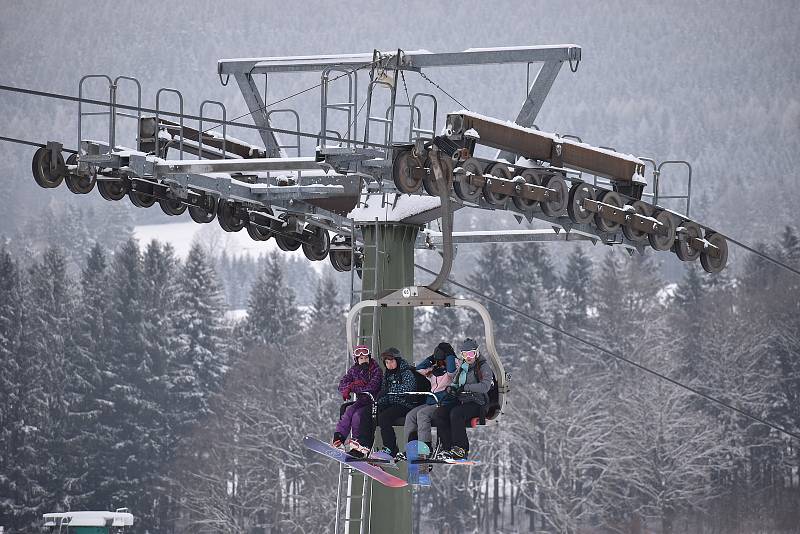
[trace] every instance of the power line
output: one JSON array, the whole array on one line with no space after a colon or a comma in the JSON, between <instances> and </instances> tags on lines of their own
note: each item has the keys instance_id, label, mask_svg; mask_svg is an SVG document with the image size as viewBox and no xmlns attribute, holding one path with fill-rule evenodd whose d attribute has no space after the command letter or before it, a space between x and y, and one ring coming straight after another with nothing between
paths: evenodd
<instances>
[{"instance_id":1,"label":"power line","mask_svg":"<svg viewBox=\"0 0 800 534\"><path fill-rule=\"evenodd\" d=\"M158 114L162 116L176 117L191 120L212 120L218 125L224 125L262 131L268 131L282 134L293 135L320 140L341 141L341 139L299 131L295 131L271 127L265 128L250 124L229 121L225 121L190 115L116 103L113 107L120 109ZM67 95L4 85L0 85L0 90L70 101L112 107L112 103L106 101L83 98ZM377 148L385 149L390 147L384 144L367 142L359 142L360 145Z\"/></svg>"},{"instance_id":2,"label":"power line","mask_svg":"<svg viewBox=\"0 0 800 534\"><path fill-rule=\"evenodd\" d=\"M714 397L656 371L592 342L582 338L548 322L514 308L500 301L466 286L448 277L448 281L455 286L467 291L506 310L538 323L563 335L615 358L654 376L697 395L713 403L717 404L796 439L800 441L800 434L795 433ZM425 272L435 276L436 273L420 265L415 263L415 267Z\"/></svg>"}]
</instances>

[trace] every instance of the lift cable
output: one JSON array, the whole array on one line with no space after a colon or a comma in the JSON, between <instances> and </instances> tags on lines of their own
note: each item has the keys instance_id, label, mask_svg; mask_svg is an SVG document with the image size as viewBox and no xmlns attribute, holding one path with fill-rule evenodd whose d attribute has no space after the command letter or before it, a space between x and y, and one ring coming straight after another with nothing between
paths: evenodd
<instances>
[{"instance_id":1,"label":"lift cable","mask_svg":"<svg viewBox=\"0 0 800 534\"><path fill-rule=\"evenodd\" d=\"M320 140L340 141L342 139L305 132L289 130L271 127L265 128L250 124L213 119L191 115L116 103L113 107L126 110L156 113L160 115L195 120L213 121L219 125L224 125L262 131L269 131L282 134L293 135ZM105 101L83 98L67 95L3 85L0 85L0 90L71 101L103 106L112 107L112 103ZM368 142L359 142L360 145L376 148L386 149L391 147L384 144Z\"/></svg>"},{"instance_id":2,"label":"lift cable","mask_svg":"<svg viewBox=\"0 0 800 534\"><path fill-rule=\"evenodd\" d=\"M794 273L800 276L800 270L796 269L754 248L732 238L726 235L725 234L726 239L742 248L755 254L769 261Z\"/></svg>"},{"instance_id":3,"label":"lift cable","mask_svg":"<svg viewBox=\"0 0 800 534\"><path fill-rule=\"evenodd\" d=\"M506 310L538 323L565 336L606 354L679 387L697 395L711 402L738 413L748 418L800 441L800 434L788 430L780 426L730 404L726 402L667 376L592 342L548 322L512 307L498 300L466 286L449 277L447 281L454 285L473 294ZM415 263L415 267L427 273L436 276L435 272Z\"/></svg>"},{"instance_id":4,"label":"lift cable","mask_svg":"<svg viewBox=\"0 0 800 534\"><path fill-rule=\"evenodd\" d=\"M0 136L0 141L5 141L42 148L46 148L47 144L38 143L21 139L2 136ZM63 151L75 154L78 152L72 149L62 148Z\"/></svg>"}]
</instances>

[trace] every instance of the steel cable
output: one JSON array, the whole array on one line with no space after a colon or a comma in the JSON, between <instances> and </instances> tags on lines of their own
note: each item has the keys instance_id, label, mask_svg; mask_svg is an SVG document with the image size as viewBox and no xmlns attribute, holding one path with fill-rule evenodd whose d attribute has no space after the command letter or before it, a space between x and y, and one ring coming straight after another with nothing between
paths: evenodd
<instances>
[{"instance_id":1,"label":"steel cable","mask_svg":"<svg viewBox=\"0 0 800 534\"><path fill-rule=\"evenodd\" d=\"M159 115L175 117L193 120L212 120L219 126L223 124L230 126L262 131L266 131L321 140L340 141L340 139L311 133L283 129L271 127L265 128L250 124L228 121L221 121L198 116L158 110ZM48 92L3 85L0 85L0 90L70 101L112 107L110 102ZM113 107L126 110L156 113L155 109L116 103ZM387 145L377 143L359 142L360 145L384 149L391 148Z\"/></svg>"},{"instance_id":2,"label":"steel cable","mask_svg":"<svg viewBox=\"0 0 800 534\"><path fill-rule=\"evenodd\" d=\"M43 148L46 148L47 144L38 143L21 139L2 136L0 136L0 140L5 141L26 145ZM75 154L78 151L74 150L61 147L63 151Z\"/></svg>"},{"instance_id":3,"label":"steel cable","mask_svg":"<svg viewBox=\"0 0 800 534\"><path fill-rule=\"evenodd\" d=\"M592 342L582 338L548 322L514 308L496 299L481 293L458 282L451 278L447 278L448 282L506 310L538 323L569 338L615 358L654 376L701 397L709 401L746 417L800 441L800 434L788 430L719 399L656 371ZM415 267L436 277L436 273L420 265L415 263Z\"/></svg>"}]
</instances>

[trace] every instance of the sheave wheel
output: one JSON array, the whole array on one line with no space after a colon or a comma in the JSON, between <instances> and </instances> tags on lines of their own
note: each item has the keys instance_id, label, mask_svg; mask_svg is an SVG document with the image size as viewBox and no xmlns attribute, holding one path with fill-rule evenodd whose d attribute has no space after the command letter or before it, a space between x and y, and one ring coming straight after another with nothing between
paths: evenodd
<instances>
[{"instance_id":1,"label":"sheave wheel","mask_svg":"<svg viewBox=\"0 0 800 534\"><path fill-rule=\"evenodd\" d=\"M653 249L660 251L666 251L671 249L675 240L675 225L669 213L663 210L660 210L654 214L654 218L658 221L663 224L663 231L648 234L648 239Z\"/></svg>"},{"instance_id":2,"label":"sheave wheel","mask_svg":"<svg viewBox=\"0 0 800 534\"><path fill-rule=\"evenodd\" d=\"M302 244L300 240L301 234L289 231L285 223L287 215L283 214L278 217L284 222L272 221L273 222L271 229L274 235L276 243L281 250L288 251L296 251Z\"/></svg>"},{"instance_id":3,"label":"sheave wheel","mask_svg":"<svg viewBox=\"0 0 800 534\"><path fill-rule=\"evenodd\" d=\"M97 183L97 187L100 194L105 200L112 201L120 201L127 193L127 187L124 181L120 180L99 180Z\"/></svg>"},{"instance_id":4,"label":"sheave wheel","mask_svg":"<svg viewBox=\"0 0 800 534\"><path fill-rule=\"evenodd\" d=\"M205 205L203 206L195 206L193 205L188 207L189 214L192 220L198 223L203 224L209 223L214 220L217 210L217 203L215 198L206 196L204 197Z\"/></svg>"},{"instance_id":5,"label":"sheave wheel","mask_svg":"<svg viewBox=\"0 0 800 534\"><path fill-rule=\"evenodd\" d=\"M719 272L726 266L728 254L727 240L721 234L714 232L707 232L704 238L719 249L717 257L711 256L710 250L703 250L700 254L701 265L706 272L714 274Z\"/></svg>"},{"instance_id":6,"label":"sheave wheel","mask_svg":"<svg viewBox=\"0 0 800 534\"><path fill-rule=\"evenodd\" d=\"M251 220L247 222L246 227L247 232L252 239L256 241L266 241L272 237L272 233L269 226L257 224ZM270 215L273 215L271 208L265 208L262 210Z\"/></svg>"},{"instance_id":7,"label":"sheave wheel","mask_svg":"<svg viewBox=\"0 0 800 534\"><path fill-rule=\"evenodd\" d=\"M187 210L187 206L177 199L159 199L158 203L162 211L166 214L170 216L177 216L182 214Z\"/></svg>"},{"instance_id":8,"label":"sheave wheel","mask_svg":"<svg viewBox=\"0 0 800 534\"><path fill-rule=\"evenodd\" d=\"M352 261L351 252L348 250L331 250L329 256L330 262L334 269L340 272L350 271L352 266Z\"/></svg>"},{"instance_id":9,"label":"sheave wheel","mask_svg":"<svg viewBox=\"0 0 800 534\"><path fill-rule=\"evenodd\" d=\"M503 194L492 191L491 182L487 182L483 187L483 195L488 204L499 206L504 205L508 199L508 195ZM487 170L491 176L511 180L511 173L507 165L500 163L493 163Z\"/></svg>"},{"instance_id":10,"label":"sheave wheel","mask_svg":"<svg viewBox=\"0 0 800 534\"><path fill-rule=\"evenodd\" d=\"M566 183L562 176L558 175L553 175L545 180L543 185L557 192L557 197L541 202L541 207L544 214L550 217L557 217L563 214L568 204L569 198L569 191Z\"/></svg>"},{"instance_id":11,"label":"sheave wheel","mask_svg":"<svg viewBox=\"0 0 800 534\"><path fill-rule=\"evenodd\" d=\"M456 195L462 200L468 202L477 202L482 193L482 187L470 184L466 182L470 175L482 176L483 172L483 165L475 158L469 158L460 165L464 172L464 181L454 181L453 186Z\"/></svg>"},{"instance_id":12,"label":"sheave wheel","mask_svg":"<svg viewBox=\"0 0 800 534\"><path fill-rule=\"evenodd\" d=\"M531 169L526 169L517 177L513 180L519 184L541 185L541 179L538 173ZM520 196L512 196L512 201L517 208L523 211L531 211L536 206L537 202L536 200L524 198Z\"/></svg>"},{"instance_id":13,"label":"sheave wheel","mask_svg":"<svg viewBox=\"0 0 800 534\"><path fill-rule=\"evenodd\" d=\"M131 190L133 191L129 191L129 197L132 203L136 206L142 208L148 208L154 205L156 201L155 197L152 196L139 191L135 191Z\"/></svg>"},{"instance_id":14,"label":"sheave wheel","mask_svg":"<svg viewBox=\"0 0 800 534\"><path fill-rule=\"evenodd\" d=\"M427 193L432 196L440 196L440 183L436 181L434 172L430 160L426 159L424 167L431 170L426 173L422 180L423 186ZM452 175L452 158L448 157L441 157L440 159L445 180ZM449 190L449 183L445 185Z\"/></svg>"},{"instance_id":15,"label":"sheave wheel","mask_svg":"<svg viewBox=\"0 0 800 534\"><path fill-rule=\"evenodd\" d=\"M399 191L410 194L418 191L422 185L422 180L414 177L412 173L412 167L416 165L417 161L411 154L411 150L405 150L399 152L395 158L393 164L392 172L395 185Z\"/></svg>"},{"instance_id":16,"label":"sheave wheel","mask_svg":"<svg viewBox=\"0 0 800 534\"><path fill-rule=\"evenodd\" d=\"M646 241L649 235L645 232L637 230L625 223L622 228L624 236L632 242L636 242L638 243ZM651 208L644 202L640 200L636 200L628 204L633 208L634 213L647 217L650 216Z\"/></svg>"},{"instance_id":17,"label":"sheave wheel","mask_svg":"<svg viewBox=\"0 0 800 534\"><path fill-rule=\"evenodd\" d=\"M573 185L570 190L569 197L569 201L567 207L568 214L571 220L577 224L589 224L594 217L594 213L584 208L583 205L584 200L594 200L595 195L594 188L585 182L581 182Z\"/></svg>"},{"instance_id":18,"label":"sheave wheel","mask_svg":"<svg viewBox=\"0 0 800 534\"><path fill-rule=\"evenodd\" d=\"M40 147L34 154L32 162L32 170L33 176L38 185L43 188L54 188L59 186L63 180L66 173L66 167L62 155L58 152L55 171L51 171L50 167L51 159L51 151L44 147Z\"/></svg>"},{"instance_id":19,"label":"sheave wheel","mask_svg":"<svg viewBox=\"0 0 800 534\"><path fill-rule=\"evenodd\" d=\"M313 227L307 226L303 233L303 241L302 246L303 252L308 259L312 261L320 261L325 259L328 255L330 247L330 238L328 233L325 229L318 227Z\"/></svg>"},{"instance_id":20,"label":"sheave wheel","mask_svg":"<svg viewBox=\"0 0 800 534\"><path fill-rule=\"evenodd\" d=\"M600 213L594 213L594 221L597 228L603 232L613 233L619 229L620 223L607 219ZM618 208L622 208L623 202L620 195L613 191L607 191L599 194L599 200L604 203Z\"/></svg>"},{"instance_id":21,"label":"sheave wheel","mask_svg":"<svg viewBox=\"0 0 800 534\"><path fill-rule=\"evenodd\" d=\"M247 221L241 215L237 205L233 201L221 199L218 204L217 212L217 216L220 227L227 232L237 232L243 229Z\"/></svg>"},{"instance_id":22,"label":"sheave wheel","mask_svg":"<svg viewBox=\"0 0 800 534\"><path fill-rule=\"evenodd\" d=\"M65 183L70 191L75 194L89 194L93 189L96 182L96 172L90 172L88 175L82 176L75 174L68 173L65 177ZM77 165L77 154L71 154L65 162L69 165Z\"/></svg>"},{"instance_id":23,"label":"sheave wheel","mask_svg":"<svg viewBox=\"0 0 800 534\"><path fill-rule=\"evenodd\" d=\"M694 261L700 257L701 251L693 248L690 246L689 241L692 238L701 238L703 232L697 223L690 221L683 221L680 226L682 226L685 230L685 239L676 239L674 245L675 253L681 261Z\"/></svg>"}]
</instances>

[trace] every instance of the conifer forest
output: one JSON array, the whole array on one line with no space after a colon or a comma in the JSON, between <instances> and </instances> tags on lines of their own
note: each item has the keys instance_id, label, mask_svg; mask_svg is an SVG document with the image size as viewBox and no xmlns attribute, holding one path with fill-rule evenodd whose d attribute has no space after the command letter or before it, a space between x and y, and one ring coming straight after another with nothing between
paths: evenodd
<instances>
[{"instance_id":1,"label":"conifer forest","mask_svg":"<svg viewBox=\"0 0 800 534\"><path fill-rule=\"evenodd\" d=\"M138 534L256 534L334 532L338 464L311 455L301 444L307 434L329 442L342 399L335 388L350 359L345 343L345 316L351 305L351 275L270 246L244 251L214 224L188 233L157 209L37 187L31 175L32 146L0 142L0 506L0 524L6 534L42 532L42 513L130 508ZM732 245L727 269L713 276L671 254L634 253L583 241L459 244L448 294L473 298L479 292L494 321L498 351L511 378L505 413L496 423L469 431L478 466L434 469L432 487L414 489L414 533L780 534L800 532L800 289L800 274ZM796 1L668 2L295 2L62 2L40 0L0 5L0 84L75 95L80 77L90 73L132 74L142 80L149 103L159 86L179 87L193 111L205 99L224 101L233 117L247 110L236 88L221 86L215 71L218 58L360 52L401 47L441 52L483 47L575 43L584 48L579 71L562 70L536 122L543 130L579 134L584 140L630 153L689 160L693 166L692 209L702 220L795 270L800 270L800 192L800 10ZM77 104L0 91L0 136L75 144ZM525 73L486 66L473 81L455 69L435 80L478 113L513 120L525 95ZM416 311L412 363L419 363L443 340L456 346L466 337L480 338L479 319L462 310ZM455 213L455 229L536 227L509 216L466 208ZM318 92L300 97L297 110L319 114ZM436 271L441 260L435 252L417 250L416 262ZM300 84L273 90L277 96L301 91ZM638 366L693 388L696 395ZM462 108L444 99L442 113ZM773 428L741 414L741 410L771 423ZM234 134L259 143L253 131ZM418 284L431 276L417 269Z\"/></svg>"}]
</instances>

